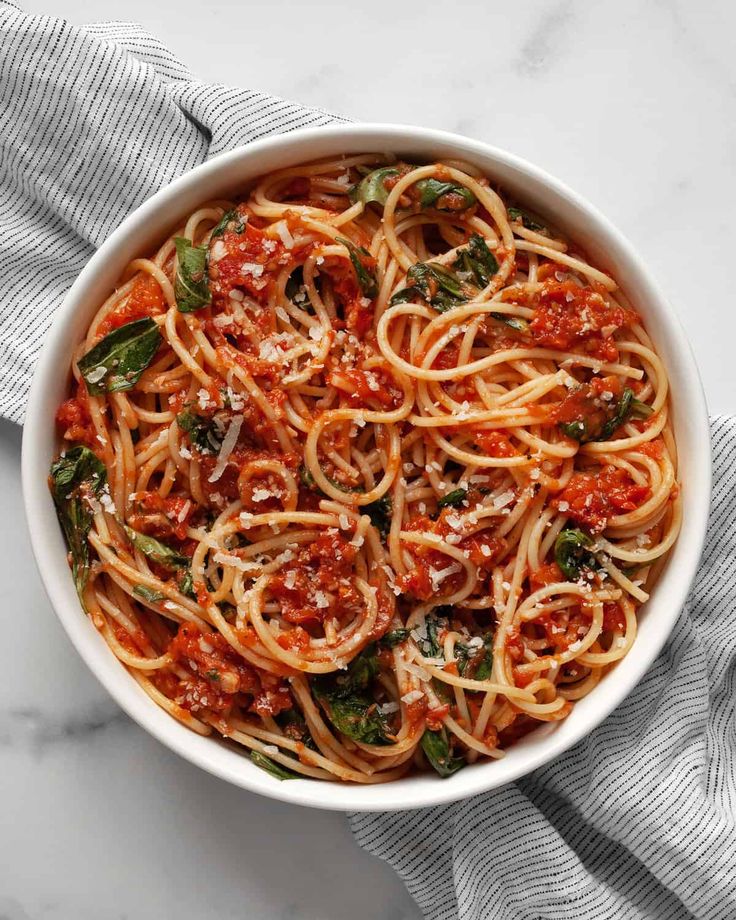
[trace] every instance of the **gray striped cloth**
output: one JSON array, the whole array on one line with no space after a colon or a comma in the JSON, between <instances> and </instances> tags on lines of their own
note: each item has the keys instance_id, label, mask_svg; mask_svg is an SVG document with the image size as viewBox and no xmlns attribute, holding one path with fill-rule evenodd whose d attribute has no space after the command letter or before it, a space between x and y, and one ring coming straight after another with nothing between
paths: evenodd
<instances>
[{"instance_id":1,"label":"gray striped cloth","mask_svg":"<svg viewBox=\"0 0 736 920\"><path fill-rule=\"evenodd\" d=\"M506 788L448 807L395 814L355 814L349 820L362 847L391 863L430 920L584 920L736 920L735 726L736 600L736 420L716 419L711 428L718 469L710 537L698 583L667 647L635 693L593 734L553 764ZM117 23L76 27L52 17L32 17L0 0L0 287L0 415L21 422L33 365L56 306L90 255L127 214L159 188L212 155L265 135L336 121L334 116L255 92L198 83L164 46L136 25Z\"/></svg>"}]
</instances>

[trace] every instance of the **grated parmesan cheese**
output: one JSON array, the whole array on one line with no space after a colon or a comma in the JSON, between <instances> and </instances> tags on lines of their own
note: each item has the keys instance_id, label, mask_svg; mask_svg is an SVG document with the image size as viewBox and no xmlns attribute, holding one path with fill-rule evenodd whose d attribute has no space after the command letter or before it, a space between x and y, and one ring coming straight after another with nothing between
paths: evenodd
<instances>
[{"instance_id":1,"label":"grated parmesan cheese","mask_svg":"<svg viewBox=\"0 0 736 920\"><path fill-rule=\"evenodd\" d=\"M228 459L234 448L238 439L243 421L243 416L239 415L233 417L231 421L221 446L215 466L208 480L211 483L218 481L222 475L226 467Z\"/></svg>"}]
</instances>

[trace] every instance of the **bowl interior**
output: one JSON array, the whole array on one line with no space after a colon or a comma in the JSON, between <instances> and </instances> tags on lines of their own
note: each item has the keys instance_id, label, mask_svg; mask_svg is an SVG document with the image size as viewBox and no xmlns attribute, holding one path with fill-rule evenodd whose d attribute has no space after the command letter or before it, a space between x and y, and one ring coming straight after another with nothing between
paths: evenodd
<instances>
[{"instance_id":1,"label":"bowl interior","mask_svg":"<svg viewBox=\"0 0 736 920\"><path fill-rule=\"evenodd\" d=\"M666 640L694 576L705 536L710 490L709 430L702 387L689 345L676 317L626 240L584 200L537 168L502 151L444 132L388 125L340 126L300 131L254 143L209 161L168 186L135 211L96 253L72 287L56 317L36 369L25 424L23 450L23 488L32 545L47 592L67 632L87 664L126 712L171 749L223 779L261 794L305 805L346 810L376 810L416 808L457 799L502 785L555 757L593 729L634 688ZM547 724L511 748L501 761L474 765L444 780L432 775L411 776L389 784L357 786L303 779L281 783L253 765L246 756L220 741L195 735L156 706L122 667L81 610L65 559L65 548L46 483L49 463L57 448L54 421L55 408L67 394L69 357L101 302L109 295L127 262L155 247L188 213L204 200L236 194L259 174L325 156L387 151L409 158L461 158L473 163L510 195L550 218L586 251L593 263L612 274L641 315L670 374L673 413L684 499L684 527L651 600L641 609L639 635L632 650L561 723Z\"/></svg>"}]
</instances>

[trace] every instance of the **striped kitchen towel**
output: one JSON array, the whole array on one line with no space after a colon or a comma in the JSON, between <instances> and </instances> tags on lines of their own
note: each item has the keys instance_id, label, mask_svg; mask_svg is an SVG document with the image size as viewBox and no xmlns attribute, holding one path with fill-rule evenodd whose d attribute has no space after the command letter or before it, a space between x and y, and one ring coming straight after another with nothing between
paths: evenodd
<instances>
[{"instance_id":1,"label":"striped kitchen towel","mask_svg":"<svg viewBox=\"0 0 736 920\"><path fill-rule=\"evenodd\" d=\"M736 920L736 790L734 702L736 698L736 420L713 421L717 476L709 542L698 582L669 644L637 691L592 735L557 761L512 786L452 806L397 814L352 815L350 821L359 844L392 864L430 920L615 920ZM34 363L55 308L90 255L127 214L162 186L214 154L266 135L342 119L256 92L199 83L158 41L133 24L117 23L75 27L57 18L29 16L0 0L0 261L15 270L0 272L0 415L21 422Z\"/></svg>"}]
</instances>

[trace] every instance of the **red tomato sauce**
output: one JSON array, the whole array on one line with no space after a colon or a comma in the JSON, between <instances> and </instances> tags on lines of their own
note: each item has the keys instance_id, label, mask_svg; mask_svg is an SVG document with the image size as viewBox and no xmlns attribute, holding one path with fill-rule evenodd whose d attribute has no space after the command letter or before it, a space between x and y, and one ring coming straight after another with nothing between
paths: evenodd
<instances>
[{"instance_id":1,"label":"red tomato sauce","mask_svg":"<svg viewBox=\"0 0 736 920\"><path fill-rule=\"evenodd\" d=\"M190 520L196 508L194 501L181 496L169 496L164 498L157 491L142 491L135 494L133 509L128 518L130 526L137 531L158 538L165 539L174 537L181 542L185 539Z\"/></svg>"},{"instance_id":2,"label":"red tomato sauce","mask_svg":"<svg viewBox=\"0 0 736 920\"><path fill-rule=\"evenodd\" d=\"M82 443L94 450L100 447L89 411L89 403L86 388L81 381L77 386L77 396L64 401L57 410L55 418L58 429L65 440Z\"/></svg>"},{"instance_id":3,"label":"red tomato sauce","mask_svg":"<svg viewBox=\"0 0 736 920\"><path fill-rule=\"evenodd\" d=\"M596 473L588 472L575 473L565 488L554 501L556 507L575 521L588 528L594 533L601 533L606 527L610 517L627 513L633 511L649 498L651 491L648 486L642 486L635 484L626 471L609 465Z\"/></svg>"},{"instance_id":4,"label":"red tomato sauce","mask_svg":"<svg viewBox=\"0 0 736 920\"><path fill-rule=\"evenodd\" d=\"M535 342L540 346L569 351L577 350L601 360L614 361L618 359L618 350L612 335L617 331L638 321L636 314L621 307L608 304L601 291L593 287L581 287L571 282L548 281L542 290L530 296L536 311L529 327Z\"/></svg>"},{"instance_id":5,"label":"red tomato sauce","mask_svg":"<svg viewBox=\"0 0 736 920\"><path fill-rule=\"evenodd\" d=\"M339 534L324 532L310 544L300 547L295 553L295 558L286 562L270 582L269 594L280 603L282 615L288 622L307 626L322 623L328 618L336 618L340 621L353 616L364 607L365 601L355 586L353 564L358 549Z\"/></svg>"},{"instance_id":6,"label":"red tomato sauce","mask_svg":"<svg viewBox=\"0 0 736 920\"><path fill-rule=\"evenodd\" d=\"M283 243L279 240L270 238L249 220L240 234L234 228L237 221L232 222L223 234L210 241L208 269L213 308L216 312L226 307L232 293L247 296L260 304L265 304L270 294L278 272L291 261L292 255L286 252ZM241 218L248 218L247 209L241 204L236 211Z\"/></svg>"},{"instance_id":7,"label":"red tomato sauce","mask_svg":"<svg viewBox=\"0 0 736 920\"><path fill-rule=\"evenodd\" d=\"M280 679L263 672L257 672L234 651L225 638L216 632L204 633L192 624L185 623L180 626L168 649L174 660L189 672L186 679L179 682L174 689L173 699L183 708L193 713L203 710L219 713L230 710L235 694L242 693L251 697L247 708L261 715L274 715L293 706L293 702L288 688Z\"/></svg>"},{"instance_id":8,"label":"red tomato sauce","mask_svg":"<svg viewBox=\"0 0 736 920\"><path fill-rule=\"evenodd\" d=\"M166 302L160 286L154 278L147 274L142 274L134 283L128 297L120 304L115 307L103 320L98 329L99 335L103 336L125 324L146 317L152 317L162 314L166 309Z\"/></svg>"},{"instance_id":9,"label":"red tomato sauce","mask_svg":"<svg viewBox=\"0 0 736 920\"><path fill-rule=\"evenodd\" d=\"M500 458L507 458L518 456L519 452L515 449L510 438L503 429L491 430L476 429L471 432L473 440L486 456Z\"/></svg>"}]
</instances>

